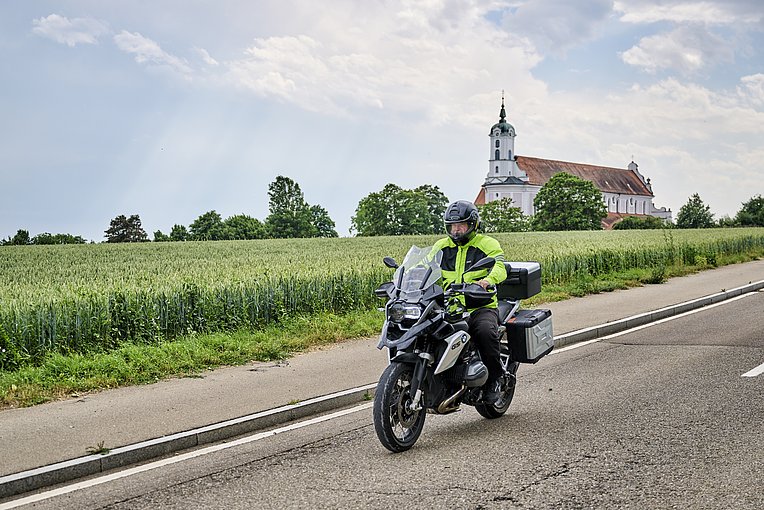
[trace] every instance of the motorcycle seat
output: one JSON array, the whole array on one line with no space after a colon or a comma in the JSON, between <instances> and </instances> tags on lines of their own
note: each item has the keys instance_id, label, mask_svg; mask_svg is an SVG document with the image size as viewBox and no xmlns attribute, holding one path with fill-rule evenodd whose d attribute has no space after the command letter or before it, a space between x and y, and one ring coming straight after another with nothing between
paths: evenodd
<instances>
[{"instance_id":1,"label":"motorcycle seat","mask_svg":"<svg viewBox=\"0 0 764 510\"><path fill-rule=\"evenodd\" d=\"M508 318L508 316L514 307L514 303L509 301L501 300L498 303L499 324L505 323Z\"/></svg>"}]
</instances>

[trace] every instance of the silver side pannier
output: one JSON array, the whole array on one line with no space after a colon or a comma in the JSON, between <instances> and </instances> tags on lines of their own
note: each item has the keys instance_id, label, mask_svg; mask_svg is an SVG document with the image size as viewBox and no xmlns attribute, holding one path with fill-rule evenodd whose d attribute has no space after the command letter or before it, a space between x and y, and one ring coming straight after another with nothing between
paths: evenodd
<instances>
[{"instance_id":1,"label":"silver side pannier","mask_svg":"<svg viewBox=\"0 0 764 510\"><path fill-rule=\"evenodd\" d=\"M554 344L551 311L546 309L537 309L533 310L520 310L505 322L507 338L509 343L511 359L522 363L534 363L553 350Z\"/></svg>"}]
</instances>

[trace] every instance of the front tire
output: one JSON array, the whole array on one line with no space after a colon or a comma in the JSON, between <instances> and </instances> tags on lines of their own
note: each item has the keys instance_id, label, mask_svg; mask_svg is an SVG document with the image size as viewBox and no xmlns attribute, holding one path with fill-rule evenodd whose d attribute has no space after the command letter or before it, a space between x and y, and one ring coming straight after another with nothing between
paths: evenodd
<instances>
[{"instance_id":1,"label":"front tire","mask_svg":"<svg viewBox=\"0 0 764 510\"><path fill-rule=\"evenodd\" d=\"M426 413L423 408L417 411L410 411L410 405L413 397L410 393L411 381L414 369L413 365L398 363L391 363L385 370L381 376L375 394L373 409L373 418L375 430L382 445L393 453L403 452L411 448L417 440L423 429Z\"/></svg>"}]
</instances>

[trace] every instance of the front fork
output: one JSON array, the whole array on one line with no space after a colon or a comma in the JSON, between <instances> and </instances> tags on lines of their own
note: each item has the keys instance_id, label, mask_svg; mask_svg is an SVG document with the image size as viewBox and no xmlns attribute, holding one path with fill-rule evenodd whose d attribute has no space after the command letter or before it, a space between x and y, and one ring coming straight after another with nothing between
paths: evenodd
<instances>
[{"instance_id":1,"label":"front fork","mask_svg":"<svg viewBox=\"0 0 764 510\"><path fill-rule=\"evenodd\" d=\"M419 352L419 359L416 363L412 377L410 390L412 397L409 408L409 411L414 412L421 410L423 406L422 403L422 396L423 394L422 387L424 380L427 366L433 362L433 357L431 354L424 352Z\"/></svg>"}]
</instances>

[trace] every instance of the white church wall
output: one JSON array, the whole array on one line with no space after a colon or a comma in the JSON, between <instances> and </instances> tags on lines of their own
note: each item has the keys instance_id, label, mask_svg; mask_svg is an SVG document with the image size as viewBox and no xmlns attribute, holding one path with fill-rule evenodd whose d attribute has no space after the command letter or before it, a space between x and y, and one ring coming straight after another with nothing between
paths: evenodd
<instances>
[{"instance_id":1,"label":"white church wall","mask_svg":"<svg viewBox=\"0 0 764 510\"><path fill-rule=\"evenodd\" d=\"M493 126L490 135L489 169L484 189L485 193L484 197L486 203L506 197L511 198L514 206L520 208L523 214L531 216L536 213L533 204L540 187L527 184L497 184L508 177L516 177L527 183L528 175L521 171L515 159L515 138L516 134L513 127L509 131L500 129L500 125L506 127L504 101L503 96L500 114L500 123ZM658 209L654 207L651 196L622 194L603 192L603 201L608 212L631 214L646 214L671 220L671 211L664 208ZM628 166L643 181L651 191L649 179L647 181L638 170L637 164L632 161ZM496 153L497 149L499 153L497 160Z\"/></svg>"}]
</instances>

